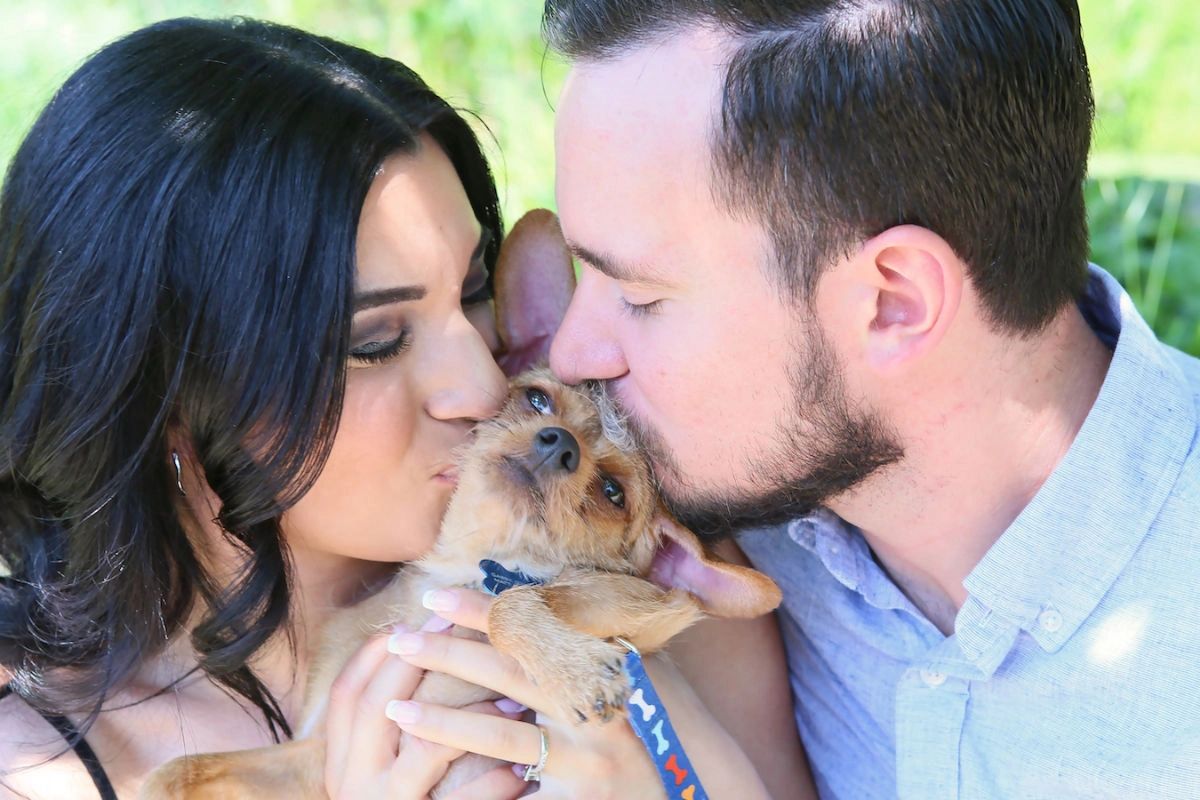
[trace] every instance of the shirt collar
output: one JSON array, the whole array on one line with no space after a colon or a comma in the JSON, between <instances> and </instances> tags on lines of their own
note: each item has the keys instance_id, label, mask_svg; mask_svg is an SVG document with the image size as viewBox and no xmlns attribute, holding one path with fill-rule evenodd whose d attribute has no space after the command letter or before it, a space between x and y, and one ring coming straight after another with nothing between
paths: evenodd
<instances>
[{"instance_id":1,"label":"shirt collar","mask_svg":"<svg viewBox=\"0 0 1200 800\"><path fill-rule=\"evenodd\" d=\"M821 508L808 515L791 521L786 528L791 539L814 554L833 577L846 588L856 592L867 602L877 608L887 610L894 609L906 611L920 619L925 619L914 605L875 562L869 546L858 530L827 509Z\"/></svg>"},{"instance_id":2,"label":"shirt collar","mask_svg":"<svg viewBox=\"0 0 1200 800\"><path fill-rule=\"evenodd\" d=\"M1101 339L1116 349L1097 399L1069 451L1032 500L963 582L971 595L1030 634L1046 651L1058 651L1086 620L1124 568L1148 532L1177 479L1193 441L1196 425L1195 400L1168 348L1160 344L1115 279L1094 265L1080 309Z\"/></svg>"}]
</instances>

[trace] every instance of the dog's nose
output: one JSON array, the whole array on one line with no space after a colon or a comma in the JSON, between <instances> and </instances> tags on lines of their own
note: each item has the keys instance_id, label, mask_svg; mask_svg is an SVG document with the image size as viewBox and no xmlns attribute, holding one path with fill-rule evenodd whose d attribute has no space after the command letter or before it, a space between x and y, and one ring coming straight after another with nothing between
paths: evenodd
<instances>
[{"instance_id":1,"label":"dog's nose","mask_svg":"<svg viewBox=\"0 0 1200 800\"><path fill-rule=\"evenodd\" d=\"M580 461L580 447L575 437L565 429L558 427L546 427L536 433L533 440L533 448L538 464L534 472L540 472L544 469L556 470L561 469L568 473L572 473L578 468Z\"/></svg>"}]
</instances>

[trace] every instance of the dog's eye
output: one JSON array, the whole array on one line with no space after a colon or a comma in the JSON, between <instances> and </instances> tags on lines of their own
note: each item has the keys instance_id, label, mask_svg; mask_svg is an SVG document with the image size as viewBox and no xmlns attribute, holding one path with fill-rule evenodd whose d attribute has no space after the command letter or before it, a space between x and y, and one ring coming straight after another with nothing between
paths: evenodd
<instances>
[{"instance_id":1,"label":"dog's eye","mask_svg":"<svg viewBox=\"0 0 1200 800\"><path fill-rule=\"evenodd\" d=\"M605 497L616 506L619 508L625 508L625 497L622 488L618 482L611 478L607 477L602 477L602 490Z\"/></svg>"},{"instance_id":2,"label":"dog's eye","mask_svg":"<svg viewBox=\"0 0 1200 800\"><path fill-rule=\"evenodd\" d=\"M526 393L526 397L529 404L534 410L544 415L548 415L553 413L553 409L550 401L547 395L541 390L534 388L529 388Z\"/></svg>"}]
</instances>

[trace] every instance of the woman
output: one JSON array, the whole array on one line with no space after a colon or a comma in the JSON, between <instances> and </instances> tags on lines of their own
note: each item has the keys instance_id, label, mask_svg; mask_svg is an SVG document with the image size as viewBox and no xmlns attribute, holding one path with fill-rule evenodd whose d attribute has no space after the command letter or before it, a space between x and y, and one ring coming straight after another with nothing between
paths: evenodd
<instances>
[{"instance_id":1,"label":"woman","mask_svg":"<svg viewBox=\"0 0 1200 800\"><path fill-rule=\"evenodd\" d=\"M488 275L503 236L495 189L476 140L463 120L404 66L337 42L264 22L175 20L139 31L98 52L67 81L36 123L12 163L0 200L0 556L12 574L0 586L0 662L8 696L0 701L0 791L31 797L133 796L150 769L179 754L260 746L289 737L300 705L308 641L331 609L353 602L430 545L454 482L449 457L475 421L496 412L506 387L495 362ZM729 752L703 772L704 779L757 781L716 722L725 722L777 794L792 794L794 744L777 641L766 622L704 632L707 651L680 649L681 670L713 704L716 720L693 701L676 674L663 668L664 695L679 698L681 725L700 747ZM384 715L388 702L407 699L421 672L375 641L349 664L329 709L327 787L333 797L424 797L459 750L426 742L399 750L399 728ZM653 771L623 770L642 755L631 733L619 726L574 726L544 720L555 735L542 789L546 796L656 796ZM513 703L471 708L473 724L499 722L509 761L532 761L527 738L539 736ZM479 780L462 797L513 797L527 787L512 770L500 769ZM454 739L427 714L427 739ZM729 692L722 679L739 668L741 692ZM737 653L713 666L710 652Z\"/></svg>"}]
</instances>

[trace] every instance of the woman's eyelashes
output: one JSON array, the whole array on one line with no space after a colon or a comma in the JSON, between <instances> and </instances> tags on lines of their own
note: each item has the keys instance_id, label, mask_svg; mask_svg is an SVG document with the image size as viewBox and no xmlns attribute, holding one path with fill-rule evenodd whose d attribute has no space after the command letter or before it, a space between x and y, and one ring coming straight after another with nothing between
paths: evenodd
<instances>
[{"instance_id":1,"label":"woman's eyelashes","mask_svg":"<svg viewBox=\"0 0 1200 800\"><path fill-rule=\"evenodd\" d=\"M382 363L398 356L407 350L411 344L412 338L411 332L406 328L400 331L399 335L391 339L369 341L351 348L349 355L353 359L361 363L374 364Z\"/></svg>"},{"instance_id":2,"label":"woman's eyelashes","mask_svg":"<svg viewBox=\"0 0 1200 800\"><path fill-rule=\"evenodd\" d=\"M410 327L406 326L393 338L385 338L386 334L371 334L366 337L355 337L368 340L352 347L349 352L350 359L367 364L376 364L385 362L398 356L410 348L413 336ZM464 280L461 292L461 307L467 308L490 301L493 297L492 283L489 279L489 270L481 255L473 263Z\"/></svg>"}]
</instances>

